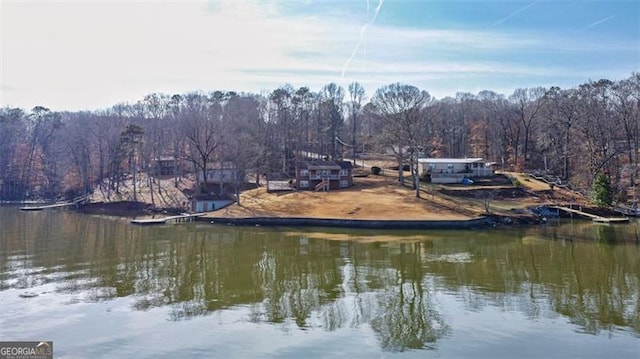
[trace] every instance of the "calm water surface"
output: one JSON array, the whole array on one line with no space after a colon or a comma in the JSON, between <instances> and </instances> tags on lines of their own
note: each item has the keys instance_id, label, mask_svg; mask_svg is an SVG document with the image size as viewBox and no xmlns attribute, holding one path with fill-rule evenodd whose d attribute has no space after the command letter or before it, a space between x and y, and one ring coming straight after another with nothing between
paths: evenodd
<instances>
[{"instance_id":1,"label":"calm water surface","mask_svg":"<svg viewBox=\"0 0 640 359\"><path fill-rule=\"evenodd\" d=\"M542 358L640 358L640 225L636 223L608 226L576 221L529 228L477 231L377 231L215 226L203 223L142 227L132 226L125 219L82 215L64 211L22 212L15 207L0 207L0 340L53 340L55 358L168 358L181 357L228 358Z\"/></svg>"}]
</instances>

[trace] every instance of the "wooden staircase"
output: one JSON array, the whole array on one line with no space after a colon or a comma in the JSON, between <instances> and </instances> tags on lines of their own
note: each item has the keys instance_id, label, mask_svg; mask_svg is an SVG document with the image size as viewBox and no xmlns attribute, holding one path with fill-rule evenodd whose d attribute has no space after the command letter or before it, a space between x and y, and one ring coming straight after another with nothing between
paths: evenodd
<instances>
[{"instance_id":1,"label":"wooden staircase","mask_svg":"<svg viewBox=\"0 0 640 359\"><path fill-rule=\"evenodd\" d=\"M330 180L325 178L319 183L315 186L315 190L316 192L321 191L329 191L330 187Z\"/></svg>"}]
</instances>

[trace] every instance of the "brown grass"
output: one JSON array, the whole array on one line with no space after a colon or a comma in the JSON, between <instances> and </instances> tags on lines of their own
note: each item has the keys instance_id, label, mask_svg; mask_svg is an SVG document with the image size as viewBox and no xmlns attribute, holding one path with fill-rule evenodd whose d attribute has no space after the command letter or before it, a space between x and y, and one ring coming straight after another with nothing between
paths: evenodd
<instances>
[{"instance_id":1,"label":"brown grass","mask_svg":"<svg viewBox=\"0 0 640 359\"><path fill-rule=\"evenodd\" d=\"M491 214L512 215L514 210L542 204L576 201L580 200L567 191L557 190L551 191L548 185L534 179L520 178L521 188L517 188L509 184L474 186L465 186L423 185L420 198L415 197L415 191L409 187L400 185L392 171L387 171L387 176L354 177L354 187L326 192L298 191L271 193L262 188L247 191L241 194L240 205L235 204L221 210L207 214L210 218L284 217L389 220L462 220L476 217L486 214L485 207L488 201Z\"/></svg>"},{"instance_id":2,"label":"brown grass","mask_svg":"<svg viewBox=\"0 0 640 359\"><path fill-rule=\"evenodd\" d=\"M513 187L505 178L487 184L480 181L472 186L450 185L422 184L421 197L417 198L414 191L408 186L401 186L397 180L397 172L386 168L382 176L354 177L354 187L327 192L299 191L268 193L264 187L246 191L241 194L240 205L234 204L226 208L205 215L212 218L285 217L387 220L450 220L474 218L486 214L485 208L488 203L490 213L502 215L512 215L516 209L551 203L558 204L572 203L586 205L589 201L580 195L557 187L552 192L548 184L518 173L506 173L509 177L518 179L522 188ZM181 179L180 186L175 187L172 178L166 178L154 186L156 206L173 207L180 207L189 200L181 190L195 186L192 179L186 178ZM121 194L107 197L104 192L96 191L92 198L94 202L100 201L109 202L132 199L132 185L126 180L121 187ZM146 186L145 180L138 188L137 199L151 204L150 188ZM356 173L368 173L369 168L359 168Z\"/></svg>"},{"instance_id":3,"label":"brown grass","mask_svg":"<svg viewBox=\"0 0 640 359\"><path fill-rule=\"evenodd\" d=\"M460 199L455 201L432 191L421 191L421 198L415 197L415 191L408 187L400 186L392 175L389 176L370 176L365 178L359 177L354 179L354 186L348 189L336 190L326 192L300 191L269 193L263 188L246 191L241 196L240 205L234 204L222 210L211 213L210 217L234 217L238 218L255 217L291 217L322 218L388 220L442 220L467 219L479 216L485 211L470 200Z\"/></svg>"},{"instance_id":4,"label":"brown grass","mask_svg":"<svg viewBox=\"0 0 640 359\"><path fill-rule=\"evenodd\" d=\"M392 177L378 176L371 176L364 178L360 177L354 179L354 187L326 192L300 191L269 193L263 188L256 189L244 192L241 196L240 205L235 204L221 210L208 215L212 217L294 217L319 218L360 219L400 219L415 220L438 219L469 219L469 215L455 210L430 199L423 193L426 198L416 198L413 190L398 185Z\"/></svg>"}]
</instances>

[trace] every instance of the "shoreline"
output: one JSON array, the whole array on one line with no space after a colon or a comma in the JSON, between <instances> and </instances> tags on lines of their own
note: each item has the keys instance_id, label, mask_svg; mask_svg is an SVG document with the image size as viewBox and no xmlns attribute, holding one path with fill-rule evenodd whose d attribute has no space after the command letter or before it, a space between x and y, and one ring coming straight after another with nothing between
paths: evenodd
<instances>
[{"instance_id":1,"label":"shoreline","mask_svg":"<svg viewBox=\"0 0 640 359\"><path fill-rule=\"evenodd\" d=\"M288 227L310 227L395 230L399 229L420 230L475 230L495 227L533 225L538 225L544 223L543 219L534 215L504 215L488 214L481 216L464 219L429 219L421 220L411 219L407 220L399 219L349 219L314 217L286 217L264 216L242 217L228 217L206 216L196 217L194 221L216 225L249 226ZM168 215L173 213L158 211L151 211L145 210L144 203L129 201L107 203L101 202L83 205L68 209L77 213L91 215L107 215L125 218L134 218L147 215L160 213ZM4 202L5 205L18 205Z\"/></svg>"},{"instance_id":2,"label":"shoreline","mask_svg":"<svg viewBox=\"0 0 640 359\"><path fill-rule=\"evenodd\" d=\"M502 216L489 215L469 219L429 220L394 220L372 219L345 219L298 217L244 217L240 218L232 217L196 217L197 222L206 222L216 225L251 226L264 226L275 227L279 226L294 227L320 227L366 229L402 229L455 230L468 230L481 229L499 226L530 225L544 223L538 217Z\"/></svg>"}]
</instances>

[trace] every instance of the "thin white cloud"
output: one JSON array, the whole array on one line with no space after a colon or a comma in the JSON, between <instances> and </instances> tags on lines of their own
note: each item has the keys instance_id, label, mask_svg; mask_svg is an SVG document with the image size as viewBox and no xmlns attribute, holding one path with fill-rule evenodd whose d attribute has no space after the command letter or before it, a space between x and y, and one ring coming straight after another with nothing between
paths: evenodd
<instances>
[{"instance_id":1,"label":"thin white cloud","mask_svg":"<svg viewBox=\"0 0 640 359\"><path fill-rule=\"evenodd\" d=\"M404 28L376 25L366 29L367 58L354 55L355 36L363 27L353 20L353 14L321 14L285 16L275 1L218 1L213 6L204 2L126 3L97 2L36 3L3 3L2 24L2 104L30 108L41 105L60 110L95 109L110 106L121 101L135 101L152 92L175 93L215 89L256 92L289 83L295 86L308 86L316 91L331 81L345 86L354 79L372 91L379 85L400 81L423 86L431 92L438 93L432 86L433 81L463 79L471 83L476 77L566 77L578 71L576 66L529 64L521 54L526 51L539 56L548 52L567 52L567 41L537 33ZM623 46L612 42L582 45L572 39L571 46L578 51L606 51L609 46ZM363 71L345 71L357 67Z\"/></svg>"},{"instance_id":2,"label":"thin white cloud","mask_svg":"<svg viewBox=\"0 0 640 359\"><path fill-rule=\"evenodd\" d=\"M238 69L259 65L265 67L281 66L287 68L295 59L288 55L298 49L311 48L315 51L332 53L335 42L329 41L323 28L312 21L292 20L276 16L273 9L250 2L221 2L219 8L209 11L204 3L73 3L3 4L3 28L2 47L3 53L2 84L19 90L11 93L3 93L3 103L24 106L26 95L52 105L57 101L63 106L75 108L89 108L97 103L101 106L110 106L115 94L128 98L158 91L185 91L197 89L221 88L255 90L248 79L235 75Z\"/></svg>"},{"instance_id":3,"label":"thin white cloud","mask_svg":"<svg viewBox=\"0 0 640 359\"><path fill-rule=\"evenodd\" d=\"M615 18L615 15L611 15L611 16L606 17L592 23L576 31L578 33L582 32L596 26L612 19Z\"/></svg>"},{"instance_id":4,"label":"thin white cloud","mask_svg":"<svg viewBox=\"0 0 640 359\"><path fill-rule=\"evenodd\" d=\"M391 46L394 44L405 45L420 48L442 48L481 49L504 50L541 46L546 43L546 39L541 38L521 33L516 33L512 34L493 31L465 30L435 29L413 29L384 27L379 26L371 29L369 40L371 43L378 42L383 42Z\"/></svg>"},{"instance_id":5,"label":"thin white cloud","mask_svg":"<svg viewBox=\"0 0 640 359\"><path fill-rule=\"evenodd\" d=\"M491 26L496 26L501 24L509 20L519 14L525 11L536 4L539 1L534 1L523 7L514 11L507 16L494 22Z\"/></svg>"}]
</instances>

